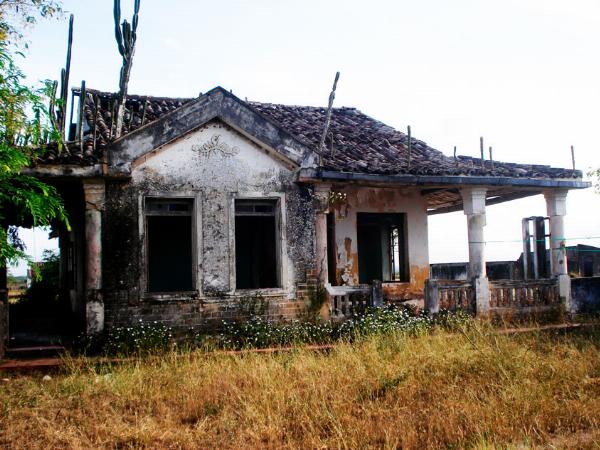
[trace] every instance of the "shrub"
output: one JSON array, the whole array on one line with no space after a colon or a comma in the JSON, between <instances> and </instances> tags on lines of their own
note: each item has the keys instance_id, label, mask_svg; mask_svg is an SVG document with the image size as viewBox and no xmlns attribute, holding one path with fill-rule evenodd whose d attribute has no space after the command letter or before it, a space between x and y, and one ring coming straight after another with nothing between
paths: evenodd
<instances>
[{"instance_id":1,"label":"shrub","mask_svg":"<svg viewBox=\"0 0 600 450\"><path fill-rule=\"evenodd\" d=\"M331 341L334 331L331 322L306 322L302 321L280 322L270 321L257 316L243 322L223 322L223 331L218 337L218 345L226 349L259 348L300 344L326 343Z\"/></svg>"},{"instance_id":2,"label":"shrub","mask_svg":"<svg viewBox=\"0 0 600 450\"><path fill-rule=\"evenodd\" d=\"M103 333L91 336L81 336L77 341L75 345L76 349L82 353L87 354L95 354L100 353L108 355L129 356L137 356L163 352L173 347L175 343L174 342L171 328L156 322L150 323L145 323L140 320L137 324L125 327L118 327L112 328Z\"/></svg>"},{"instance_id":3,"label":"shrub","mask_svg":"<svg viewBox=\"0 0 600 450\"><path fill-rule=\"evenodd\" d=\"M435 326L439 326L445 329L455 330L465 326L473 320L467 313L460 311L455 313L446 311L433 318L424 313L402 306L390 305L368 309L364 314L357 314L348 320L340 324L327 321L303 321L281 322L271 321L256 315L245 321L223 322L222 332L218 335L215 343L217 347L229 349L258 348L284 346L299 344L331 343L337 340L352 340L362 337L381 334L394 334L398 333L416 335L428 332ZM198 336L195 341L205 343L205 336Z\"/></svg>"},{"instance_id":4,"label":"shrub","mask_svg":"<svg viewBox=\"0 0 600 450\"><path fill-rule=\"evenodd\" d=\"M338 330L339 337L354 338L367 335L397 333L420 334L429 331L433 325L433 321L429 316L424 313L417 313L412 309L402 306L389 305L381 307L368 309L366 313L352 317L351 319L341 324Z\"/></svg>"}]
</instances>

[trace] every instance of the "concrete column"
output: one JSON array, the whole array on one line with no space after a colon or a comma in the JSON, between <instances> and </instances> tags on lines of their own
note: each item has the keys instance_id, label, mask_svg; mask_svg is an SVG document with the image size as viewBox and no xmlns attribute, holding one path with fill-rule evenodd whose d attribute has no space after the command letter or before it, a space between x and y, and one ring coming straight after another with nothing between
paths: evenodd
<instances>
[{"instance_id":1,"label":"concrete column","mask_svg":"<svg viewBox=\"0 0 600 450\"><path fill-rule=\"evenodd\" d=\"M486 222L485 204L486 196L486 188L482 187L471 187L461 189L461 194L463 201L463 208L464 212L467 217L468 233L469 256L468 277L472 282L475 295L475 305L477 315L486 315L489 311L489 285L486 273L485 246L484 229Z\"/></svg>"},{"instance_id":2,"label":"concrete column","mask_svg":"<svg viewBox=\"0 0 600 450\"><path fill-rule=\"evenodd\" d=\"M551 263L552 275L558 279L559 287L559 294L565 305L566 312L573 312L573 306L571 302L570 279L568 271L565 236L564 217L566 214L566 204L567 190L559 189L544 192L550 225L551 259Z\"/></svg>"},{"instance_id":3,"label":"concrete column","mask_svg":"<svg viewBox=\"0 0 600 450\"><path fill-rule=\"evenodd\" d=\"M315 245L316 271L319 282L320 288L324 287L328 282L328 266L327 235L327 214L329 210L329 202L330 186L325 184L320 184L315 186ZM320 314L322 318L327 319L331 316L331 301L326 301L321 309Z\"/></svg>"},{"instance_id":4,"label":"concrete column","mask_svg":"<svg viewBox=\"0 0 600 450\"><path fill-rule=\"evenodd\" d=\"M102 294L102 213L104 209L105 193L105 184L103 179L96 179L92 180L84 180L83 185L85 200L85 238L86 242L85 271L86 309L86 325L88 334L94 334L102 331L104 327L104 306Z\"/></svg>"},{"instance_id":5,"label":"concrete column","mask_svg":"<svg viewBox=\"0 0 600 450\"><path fill-rule=\"evenodd\" d=\"M328 283L328 263L327 259L328 255L327 246L327 214L329 210L329 201L330 185L315 185L316 210L315 227L315 238L316 246L315 250L317 277L322 284Z\"/></svg>"}]
</instances>

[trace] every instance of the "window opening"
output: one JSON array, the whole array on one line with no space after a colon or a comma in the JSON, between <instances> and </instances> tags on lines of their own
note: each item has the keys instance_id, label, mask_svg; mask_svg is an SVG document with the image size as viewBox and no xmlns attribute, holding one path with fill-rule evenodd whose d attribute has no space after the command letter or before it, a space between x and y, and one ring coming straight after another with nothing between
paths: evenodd
<instances>
[{"instance_id":1,"label":"window opening","mask_svg":"<svg viewBox=\"0 0 600 450\"><path fill-rule=\"evenodd\" d=\"M194 284L193 280L192 223L193 199L167 199L147 198L145 202L148 292L173 292L192 291Z\"/></svg>"},{"instance_id":2,"label":"window opening","mask_svg":"<svg viewBox=\"0 0 600 450\"><path fill-rule=\"evenodd\" d=\"M280 287L278 264L278 233L277 200L235 200L235 227L236 289L255 289Z\"/></svg>"}]
</instances>

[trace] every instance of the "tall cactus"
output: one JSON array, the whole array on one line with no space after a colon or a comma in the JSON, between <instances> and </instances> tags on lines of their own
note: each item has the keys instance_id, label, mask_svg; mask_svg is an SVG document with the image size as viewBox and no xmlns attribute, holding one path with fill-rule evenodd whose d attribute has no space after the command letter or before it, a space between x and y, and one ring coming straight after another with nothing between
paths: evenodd
<instances>
[{"instance_id":1,"label":"tall cactus","mask_svg":"<svg viewBox=\"0 0 600 450\"><path fill-rule=\"evenodd\" d=\"M140 7L140 0L134 0L134 12L131 25L126 19L121 24L121 9L120 0L114 0L114 13L115 35L119 52L122 57L122 65L120 73L119 90L116 112L116 126L114 138L119 138L122 133L123 124L127 91L132 65L137 35L136 32L138 24L138 15Z\"/></svg>"}]
</instances>

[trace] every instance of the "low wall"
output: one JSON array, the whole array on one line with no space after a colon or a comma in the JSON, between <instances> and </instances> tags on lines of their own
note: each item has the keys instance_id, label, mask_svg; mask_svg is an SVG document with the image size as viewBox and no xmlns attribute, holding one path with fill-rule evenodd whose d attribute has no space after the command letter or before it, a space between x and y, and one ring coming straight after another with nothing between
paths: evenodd
<instances>
[{"instance_id":1,"label":"low wall","mask_svg":"<svg viewBox=\"0 0 600 450\"><path fill-rule=\"evenodd\" d=\"M600 312L600 277L587 277L583 278L571 278L571 300L575 310L579 313L596 313Z\"/></svg>"}]
</instances>

